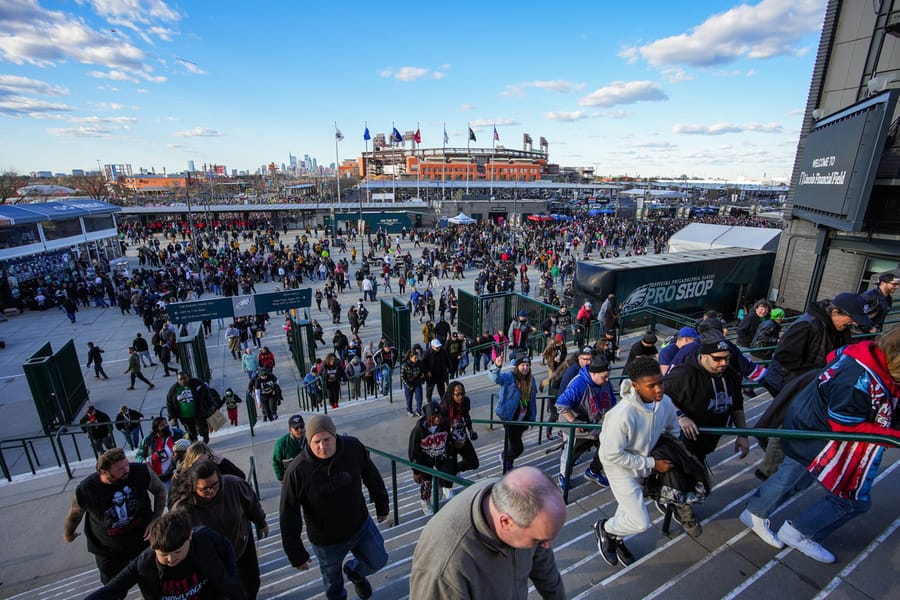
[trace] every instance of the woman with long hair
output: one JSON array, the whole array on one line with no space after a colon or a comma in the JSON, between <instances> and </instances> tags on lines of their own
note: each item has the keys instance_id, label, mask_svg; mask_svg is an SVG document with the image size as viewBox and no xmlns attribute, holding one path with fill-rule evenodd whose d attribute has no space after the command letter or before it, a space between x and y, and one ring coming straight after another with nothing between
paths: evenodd
<instances>
[{"instance_id":1,"label":"woman with long hair","mask_svg":"<svg viewBox=\"0 0 900 600\"><path fill-rule=\"evenodd\" d=\"M537 384L531 372L531 360L526 356L513 362L513 371L501 372L504 356L500 354L495 360L489 371L489 380L501 386L500 399L495 408L495 413L502 421L535 421L536 407ZM510 471L513 467L514 460L524 452L522 437L528 426L507 424L505 427L507 440L506 450L499 455L503 473Z\"/></svg>"},{"instance_id":2,"label":"woman with long hair","mask_svg":"<svg viewBox=\"0 0 900 600\"><path fill-rule=\"evenodd\" d=\"M470 413L471 403L470 399L466 394L464 385L459 381L451 381L441 403L441 410L450 423L451 433L457 455L461 458L457 468L458 472L478 469L480 464L477 454L472 443L478 437L473 427Z\"/></svg>"}]
</instances>

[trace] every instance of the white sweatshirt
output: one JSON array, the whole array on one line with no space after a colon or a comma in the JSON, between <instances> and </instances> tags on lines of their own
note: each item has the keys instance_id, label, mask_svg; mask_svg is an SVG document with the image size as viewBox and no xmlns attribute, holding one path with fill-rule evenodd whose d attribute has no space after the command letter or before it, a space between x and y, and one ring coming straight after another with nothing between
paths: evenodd
<instances>
[{"instance_id":1,"label":"white sweatshirt","mask_svg":"<svg viewBox=\"0 0 900 600\"><path fill-rule=\"evenodd\" d=\"M654 448L662 433L668 433L677 438L681 433L676 414L676 410L669 396L665 395L661 401L646 405L633 387L630 380L626 379L621 382L619 402L605 414L600 435L599 457L607 474L619 474L637 477L645 477L650 474L656 462L650 455L650 451Z\"/></svg>"}]
</instances>

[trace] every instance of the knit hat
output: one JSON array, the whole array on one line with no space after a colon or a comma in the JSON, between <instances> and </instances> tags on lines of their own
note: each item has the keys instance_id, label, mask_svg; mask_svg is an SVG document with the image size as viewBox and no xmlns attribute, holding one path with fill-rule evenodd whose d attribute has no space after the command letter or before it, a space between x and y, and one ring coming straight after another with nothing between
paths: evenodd
<instances>
[{"instance_id":1,"label":"knit hat","mask_svg":"<svg viewBox=\"0 0 900 600\"><path fill-rule=\"evenodd\" d=\"M784 309L778 308L773 308L770 313L770 318L773 320L783 319L785 315Z\"/></svg>"},{"instance_id":2,"label":"knit hat","mask_svg":"<svg viewBox=\"0 0 900 600\"><path fill-rule=\"evenodd\" d=\"M564 342L564 338L563 334L557 333L555 336L555 342L560 343Z\"/></svg>"},{"instance_id":3,"label":"knit hat","mask_svg":"<svg viewBox=\"0 0 900 600\"><path fill-rule=\"evenodd\" d=\"M608 363L604 357L600 355L593 357L590 364L588 368L589 373L597 373L608 372L610 368Z\"/></svg>"},{"instance_id":4,"label":"knit hat","mask_svg":"<svg viewBox=\"0 0 900 600\"><path fill-rule=\"evenodd\" d=\"M648 332L643 335L641 340L644 344L653 345L657 343L658 339L655 334L651 332Z\"/></svg>"},{"instance_id":5,"label":"knit hat","mask_svg":"<svg viewBox=\"0 0 900 600\"><path fill-rule=\"evenodd\" d=\"M317 434L322 432L326 432L336 437L336 429L332 419L328 416L323 414L316 414L309 418L306 427L306 436L307 442L311 442L312 438Z\"/></svg>"},{"instance_id":6,"label":"knit hat","mask_svg":"<svg viewBox=\"0 0 900 600\"><path fill-rule=\"evenodd\" d=\"M701 334L699 342L699 350L700 354L710 354L723 351L730 351L730 347L724 337L718 331L708 331Z\"/></svg>"},{"instance_id":7,"label":"knit hat","mask_svg":"<svg viewBox=\"0 0 900 600\"><path fill-rule=\"evenodd\" d=\"M518 312L518 318L527 317L527 312L523 309Z\"/></svg>"},{"instance_id":8,"label":"knit hat","mask_svg":"<svg viewBox=\"0 0 900 600\"><path fill-rule=\"evenodd\" d=\"M191 440L182 438L174 442L173 447L175 451L186 452L191 444Z\"/></svg>"}]
</instances>

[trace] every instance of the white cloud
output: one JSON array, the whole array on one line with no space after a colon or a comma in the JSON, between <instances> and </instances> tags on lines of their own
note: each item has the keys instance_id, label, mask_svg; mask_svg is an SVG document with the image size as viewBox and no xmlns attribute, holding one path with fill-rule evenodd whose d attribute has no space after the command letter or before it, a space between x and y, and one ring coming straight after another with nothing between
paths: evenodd
<instances>
[{"instance_id":1,"label":"white cloud","mask_svg":"<svg viewBox=\"0 0 900 600\"><path fill-rule=\"evenodd\" d=\"M616 54L621 58L627 62L625 63L631 64L637 61L639 57L639 52L637 47L633 46L625 46Z\"/></svg>"},{"instance_id":2,"label":"white cloud","mask_svg":"<svg viewBox=\"0 0 900 600\"><path fill-rule=\"evenodd\" d=\"M179 57L174 57L185 69L194 74L201 75L205 74L205 72L200 66L193 62Z\"/></svg>"},{"instance_id":3,"label":"white cloud","mask_svg":"<svg viewBox=\"0 0 900 600\"><path fill-rule=\"evenodd\" d=\"M98 15L108 18L119 18L141 23L150 23L156 21L173 22L181 20L180 12L170 7L163 0L89 0Z\"/></svg>"},{"instance_id":4,"label":"white cloud","mask_svg":"<svg viewBox=\"0 0 900 600\"><path fill-rule=\"evenodd\" d=\"M544 114L547 119L558 121L574 121L589 118L594 115L589 114L585 111L551 111Z\"/></svg>"},{"instance_id":5,"label":"white cloud","mask_svg":"<svg viewBox=\"0 0 900 600\"><path fill-rule=\"evenodd\" d=\"M54 136L65 137L89 137L93 138L104 137L108 137L113 134L111 131L93 127L79 127L75 128L48 128L47 132Z\"/></svg>"},{"instance_id":6,"label":"white cloud","mask_svg":"<svg viewBox=\"0 0 900 600\"><path fill-rule=\"evenodd\" d=\"M824 14L825 0L763 0L755 5L742 4L725 12L712 16L689 32L656 40L637 49L640 55L652 65L659 67L669 65L682 64L700 67L728 63L740 58L759 59L782 55L796 54L802 50L793 46L801 39L820 31Z\"/></svg>"},{"instance_id":7,"label":"white cloud","mask_svg":"<svg viewBox=\"0 0 900 600\"><path fill-rule=\"evenodd\" d=\"M69 119L70 122L75 123L107 124L112 124L126 126L137 122L137 119L133 117L119 116L106 117L94 116L87 117L73 117Z\"/></svg>"},{"instance_id":8,"label":"white cloud","mask_svg":"<svg viewBox=\"0 0 900 600\"><path fill-rule=\"evenodd\" d=\"M630 104L642 101L657 101L668 100L668 96L658 84L650 81L615 81L606 86L600 88L579 100L578 104L582 106L596 106L607 107L625 104Z\"/></svg>"},{"instance_id":9,"label":"white cloud","mask_svg":"<svg viewBox=\"0 0 900 600\"><path fill-rule=\"evenodd\" d=\"M710 125L690 124L675 124L672 129L673 133L698 135L721 135L731 133L756 132L765 133L783 133L783 127L777 123L750 123L746 124L724 123Z\"/></svg>"},{"instance_id":10,"label":"white cloud","mask_svg":"<svg viewBox=\"0 0 900 600\"><path fill-rule=\"evenodd\" d=\"M52 85L46 82L21 76L9 75L0 75L0 96L16 93L28 93L49 96L65 96L69 95L69 91L66 87Z\"/></svg>"},{"instance_id":11,"label":"white cloud","mask_svg":"<svg viewBox=\"0 0 900 600\"><path fill-rule=\"evenodd\" d=\"M108 79L118 81L128 81L134 83L138 83L138 79L122 71L113 69L107 72L95 71L90 71L86 74L90 77Z\"/></svg>"},{"instance_id":12,"label":"white cloud","mask_svg":"<svg viewBox=\"0 0 900 600\"><path fill-rule=\"evenodd\" d=\"M468 111L475 110L476 106L472 104L465 103L461 105L460 106L459 110L463 112Z\"/></svg>"},{"instance_id":13,"label":"white cloud","mask_svg":"<svg viewBox=\"0 0 900 600\"><path fill-rule=\"evenodd\" d=\"M472 129L477 130L483 127L501 127L517 125L519 124L519 122L511 119L503 118L498 118L496 119L478 119L470 121L469 125Z\"/></svg>"},{"instance_id":14,"label":"white cloud","mask_svg":"<svg viewBox=\"0 0 900 600\"><path fill-rule=\"evenodd\" d=\"M389 68L379 71L379 76L386 78L393 78L402 81L413 81L422 78L429 74L429 69L421 67L409 66L405 66L398 69Z\"/></svg>"},{"instance_id":15,"label":"white cloud","mask_svg":"<svg viewBox=\"0 0 900 600\"><path fill-rule=\"evenodd\" d=\"M175 137L216 137L221 136L224 134L217 130L200 127L194 127L196 128L172 133L171 135Z\"/></svg>"},{"instance_id":16,"label":"white cloud","mask_svg":"<svg viewBox=\"0 0 900 600\"><path fill-rule=\"evenodd\" d=\"M535 88L565 94L582 89L585 84L572 82L564 80L535 80L533 81L507 85L505 89L501 92L501 96L506 96L521 97L525 95L524 90L528 88Z\"/></svg>"},{"instance_id":17,"label":"white cloud","mask_svg":"<svg viewBox=\"0 0 900 600\"><path fill-rule=\"evenodd\" d=\"M677 148L677 145L665 141L663 142L636 142L628 144L629 148L643 148L647 149L668 150Z\"/></svg>"},{"instance_id":18,"label":"white cloud","mask_svg":"<svg viewBox=\"0 0 900 600\"><path fill-rule=\"evenodd\" d=\"M170 149L181 149L186 147L185 145L181 144L179 144L171 143L166 146Z\"/></svg>"},{"instance_id":19,"label":"white cloud","mask_svg":"<svg viewBox=\"0 0 900 600\"><path fill-rule=\"evenodd\" d=\"M437 79L442 79L446 77L446 73L445 73L441 71L436 71L432 73L432 78Z\"/></svg>"},{"instance_id":20,"label":"white cloud","mask_svg":"<svg viewBox=\"0 0 900 600\"><path fill-rule=\"evenodd\" d=\"M66 61L103 66L111 70L123 71L150 81L160 82L160 78L152 76L152 67L146 63L147 56L144 51L130 42L126 36L115 30L95 30L84 19L59 11L48 10L38 5L37 0L7 0L0 11L0 20L3 34L0 38L0 59L17 64L31 64L42 67L49 67ZM143 3L133 0L123 0L119 9L114 7L120 4L119 0L107 0L94 5L113 12L140 6L144 8L147 15L158 15L167 14L167 7L164 3L154 0Z\"/></svg>"},{"instance_id":21,"label":"white cloud","mask_svg":"<svg viewBox=\"0 0 900 600\"><path fill-rule=\"evenodd\" d=\"M45 101L18 95L6 95L0 94L0 114L10 116L46 117L61 111L68 111L72 110L70 106L59 103Z\"/></svg>"},{"instance_id":22,"label":"white cloud","mask_svg":"<svg viewBox=\"0 0 900 600\"><path fill-rule=\"evenodd\" d=\"M679 83L692 80L693 76L688 73L681 66L676 66L674 67L667 67L661 70L661 76L671 83Z\"/></svg>"},{"instance_id":23,"label":"white cloud","mask_svg":"<svg viewBox=\"0 0 900 600\"><path fill-rule=\"evenodd\" d=\"M137 93L145 94L150 92L149 91L149 90L145 88L138 88L134 91Z\"/></svg>"}]
</instances>

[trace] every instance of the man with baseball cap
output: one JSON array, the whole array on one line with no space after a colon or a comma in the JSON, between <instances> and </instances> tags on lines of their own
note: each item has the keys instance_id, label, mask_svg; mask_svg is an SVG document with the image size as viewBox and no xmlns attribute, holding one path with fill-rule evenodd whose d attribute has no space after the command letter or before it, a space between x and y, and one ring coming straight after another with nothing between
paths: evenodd
<instances>
[{"instance_id":1,"label":"man with baseball cap","mask_svg":"<svg viewBox=\"0 0 900 600\"><path fill-rule=\"evenodd\" d=\"M273 452L272 462L273 470L278 481L282 481L287 468L293 460L300 452L306 444L305 431L305 422L301 415L297 414L290 417L288 421L289 428L287 433L282 436L276 441Z\"/></svg>"},{"instance_id":2,"label":"man with baseball cap","mask_svg":"<svg viewBox=\"0 0 900 600\"><path fill-rule=\"evenodd\" d=\"M692 327L682 327L676 334L674 342L669 343L660 350L658 359L663 376L669 371L672 366L673 359L680 349L696 340L698 336L697 330Z\"/></svg>"},{"instance_id":3,"label":"man with baseball cap","mask_svg":"<svg viewBox=\"0 0 900 600\"><path fill-rule=\"evenodd\" d=\"M301 535L305 519L309 541L318 561L328 600L342 600L347 597L344 587L344 574L353 583L358 597L364 599L372 597L372 588L366 577L385 566L388 557L381 534L369 514L362 488L364 483L375 506L378 522L384 521L389 513L388 495L383 481L366 448L356 437L337 435L334 423L328 415L316 414L307 420L305 433L307 444L287 468L282 488L280 508L280 523L283 547L292 566L301 570L310 569L310 555L304 545ZM344 559L351 551L354 557L341 566Z\"/></svg>"},{"instance_id":4,"label":"man with baseball cap","mask_svg":"<svg viewBox=\"0 0 900 600\"><path fill-rule=\"evenodd\" d=\"M831 299L824 299L810 304L806 313L800 316L785 332L776 346L764 380L765 387L775 399L761 420L756 423L756 427L775 428L780 427L793 397L778 397L780 391L793 379L809 371L824 368L830 352L851 343L851 326L856 325L864 330L870 330L875 324L867 315L868 305L863 295L844 291ZM768 439L765 457L755 475L764 480L776 472L784 459L779 438Z\"/></svg>"},{"instance_id":5,"label":"man with baseball cap","mask_svg":"<svg viewBox=\"0 0 900 600\"><path fill-rule=\"evenodd\" d=\"M861 295L869 305L867 313L868 317L873 321L875 331L882 331L885 319L892 309L893 298L892 297L900 286L900 278L891 272L879 275L876 286Z\"/></svg>"}]
</instances>

